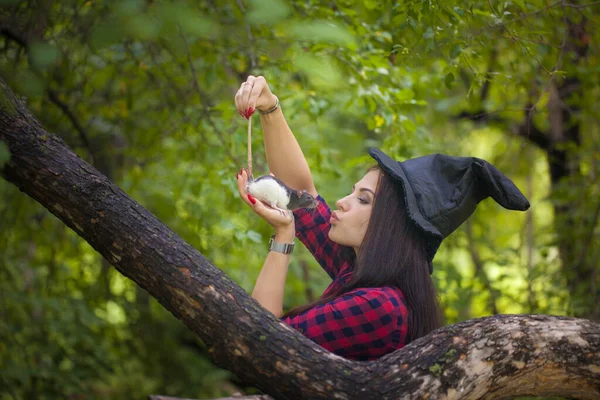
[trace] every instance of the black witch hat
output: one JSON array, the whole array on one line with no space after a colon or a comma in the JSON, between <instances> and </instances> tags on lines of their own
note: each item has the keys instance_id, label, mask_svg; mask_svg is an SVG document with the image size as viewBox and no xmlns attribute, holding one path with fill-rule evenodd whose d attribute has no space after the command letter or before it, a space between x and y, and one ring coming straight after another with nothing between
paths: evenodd
<instances>
[{"instance_id":1,"label":"black witch hat","mask_svg":"<svg viewBox=\"0 0 600 400\"><path fill-rule=\"evenodd\" d=\"M378 162L379 166L393 178L400 183L403 189L408 216L428 236L428 259L430 263L430 274L432 270L431 262L443 239L449 235L463 223L474 211L481 200L491 197L505 209L525 211L530 207L529 202L512 181L485 160L473 157L456 157L440 154L434 154L399 162L394 160L378 149L372 147L368 153Z\"/></svg>"}]
</instances>

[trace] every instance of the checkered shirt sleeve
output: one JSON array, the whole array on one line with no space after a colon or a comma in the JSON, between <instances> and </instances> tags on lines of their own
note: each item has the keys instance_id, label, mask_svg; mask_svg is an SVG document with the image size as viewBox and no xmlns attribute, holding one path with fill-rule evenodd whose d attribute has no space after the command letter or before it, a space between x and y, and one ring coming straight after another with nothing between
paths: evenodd
<instances>
[{"instance_id":1,"label":"checkered shirt sleeve","mask_svg":"<svg viewBox=\"0 0 600 400\"><path fill-rule=\"evenodd\" d=\"M329 302L315 307L295 316L287 317L282 320L324 348L336 354L346 358L360 361L367 361L376 359L405 345L408 327L407 322L408 313L402 292L395 287L388 286L380 288L365 288L355 289Z\"/></svg>"},{"instance_id":2,"label":"checkered shirt sleeve","mask_svg":"<svg viewBox=\"0 0 600 400\"><path fill-rule=\"evenodd\" d=\"M298 209L294 211L296 236L306 247L313 255L316 260L332 279L335 279L341 271L345 271L355 263L355 251L350 247L340 245L329 239L328 234L331 227L330 220L331 212L330 208L324 199L320 195L316 197L319 202L317 207L313 209Z\"/></svg>"}]
</instances>

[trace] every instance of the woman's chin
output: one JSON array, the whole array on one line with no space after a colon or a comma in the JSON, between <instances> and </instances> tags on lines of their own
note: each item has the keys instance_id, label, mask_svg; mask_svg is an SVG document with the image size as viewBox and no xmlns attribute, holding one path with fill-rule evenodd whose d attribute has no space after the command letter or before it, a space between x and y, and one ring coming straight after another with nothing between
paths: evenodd
<instances>
[{"instance_id":1,"label":"woman's chin","mask_svg":"<svg viewBox=\"0 0 600 400\"><path fill-rule=\"evenodd\" d=\"M343 238L340 238L336 231L332 233L332 228L329 232L328 236L330 240L340 245L342 245L346 246L348 245L344 242Z\"/></svg>"},{"instance_id":2,"label":"woman's chin","mask_svg":"<svg viewBox=\"0 0 600 400\"><path fill-rule=\"evenodd\" d=\"M339 244L336 239L336 235L337 236L334 232L332 235L333 225L331 230L330 228L328 235L329 239L333 241L334 242Z\"/></svg>"}]
</instances>

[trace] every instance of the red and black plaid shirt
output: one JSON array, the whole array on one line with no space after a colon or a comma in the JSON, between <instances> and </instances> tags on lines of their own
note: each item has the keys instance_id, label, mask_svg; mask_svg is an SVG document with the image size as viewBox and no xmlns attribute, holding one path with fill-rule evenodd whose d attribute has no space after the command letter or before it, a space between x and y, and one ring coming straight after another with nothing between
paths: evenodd
<instances>
[{"instance_id":1,"label":"red and black plaid shirt","mask_svg":"<svg viewBox=\"0 0 600 400\"><path fill-rule=\"evenodd\" d=\"M329 302L312 308L300 314L281 319L324 348L347 359L363 361L373 360L404 346L406 341L408 312L403 294L398 288L391 286L370 288L358 288L345 293ZM331 210L323 198L318 195L319 205L315 210L301 209L294 211L296 230L296 235L330 276L334 280L325 291L324 295L348 281L355 264L355 254L352 248L335 243L328 238Z\"/></svg>"}]
</instances>

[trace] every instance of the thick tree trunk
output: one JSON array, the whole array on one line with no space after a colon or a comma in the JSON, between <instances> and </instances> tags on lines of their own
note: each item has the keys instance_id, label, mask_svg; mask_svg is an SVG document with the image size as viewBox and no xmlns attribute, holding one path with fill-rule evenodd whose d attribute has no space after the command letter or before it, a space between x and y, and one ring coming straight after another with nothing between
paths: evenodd
<instances>
[{"instance_id":1,"label":"thick tree trunk","mask_svg":"<svg viewBox=\"0 0 600 400\"><path fill-rule=\"evenodd\" d=\"M482 398L507 398L514 395L556 395L573 398L590 399L600 398L600 324L585 320L544 316L499 316L469 321L441 329L375 362L369 363L352 362L329 353L268 313L233 281L94 168L75 155L60 138L47 133L14 96L4 82L0 80L0 138L10 148L11 160L0 171L4 178L38 201L88 242L122 273L143 287L205 342L214 361L276 398L346 399L427 398L477 399Z\"/></svg>"}]
</instances>

